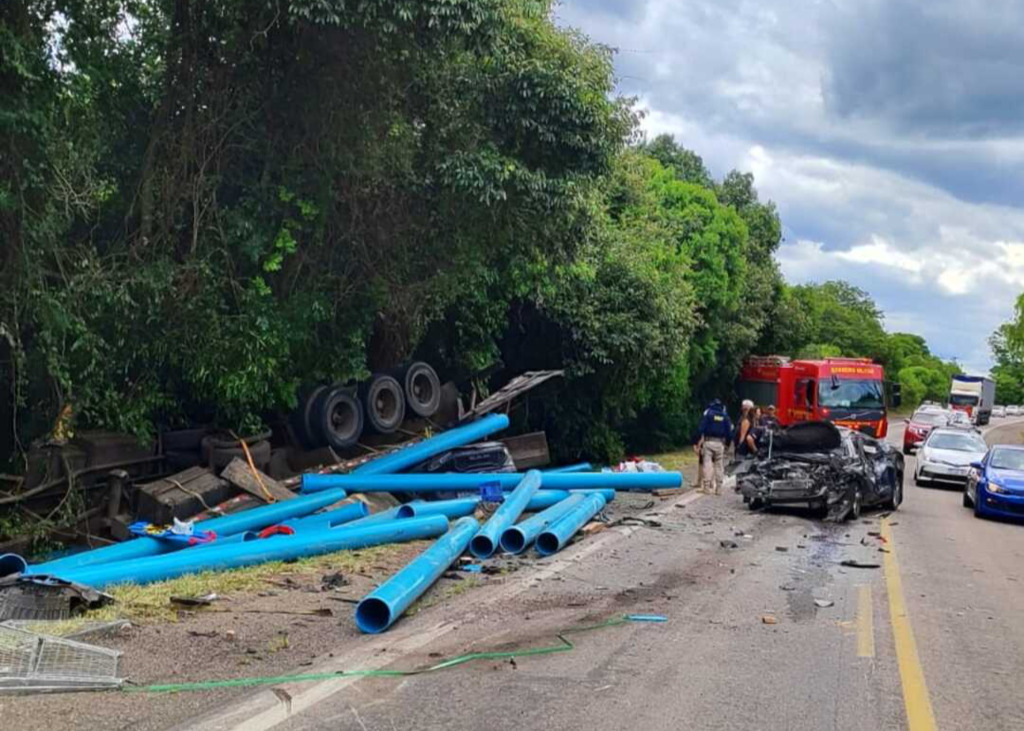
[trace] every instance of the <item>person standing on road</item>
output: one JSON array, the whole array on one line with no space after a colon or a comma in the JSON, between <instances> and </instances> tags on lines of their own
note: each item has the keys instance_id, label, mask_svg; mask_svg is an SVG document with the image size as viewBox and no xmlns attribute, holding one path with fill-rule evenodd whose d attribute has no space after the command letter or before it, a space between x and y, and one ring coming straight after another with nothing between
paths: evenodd
<instances>
[{"instance_id":1,"label":"person standing on road","mask_svg":"<svg viewBox=\"0 0 1024 731\"><path fill-rule=\"evenodd\" d=\"M755 405L750 399L742 400L740 420L737 426L735 444L737 458L746 457L756 454L757 450L753 428L755 426L754 421Z\"/></svg>"},{"instance_id":2,"label":"person standing on road","mask_svg":"<svg viewBox=\"0 0 1024 731\"><path fill-rule=\"evenodd\" d=\"M733 431L733 427L723 403L716 399L705 409L698 426L698 439L695 449L700 456L700 491L711 494L720 494L725 478L725 452Z\"/></svg>"}]
</instances>

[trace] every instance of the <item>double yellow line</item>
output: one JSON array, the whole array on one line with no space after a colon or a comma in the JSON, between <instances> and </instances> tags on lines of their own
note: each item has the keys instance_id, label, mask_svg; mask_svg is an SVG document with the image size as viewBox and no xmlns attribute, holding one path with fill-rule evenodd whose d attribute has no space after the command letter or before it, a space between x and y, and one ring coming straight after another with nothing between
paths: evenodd
<instances>
[{"instance_id":1,"label":"double yellow line","mask_svg":"<svg viewBox=\"0 0 1024 731\"><path fill-rule=\"evenodd\" d=\"M902 588L902 582L891 527L887 518L881 520L881 534L887 544L888 552L884 554L884 573L886 582L891 621L909 731L935 731L937 727L922 667L916 645Z\"/></svg>"}]
</instances>

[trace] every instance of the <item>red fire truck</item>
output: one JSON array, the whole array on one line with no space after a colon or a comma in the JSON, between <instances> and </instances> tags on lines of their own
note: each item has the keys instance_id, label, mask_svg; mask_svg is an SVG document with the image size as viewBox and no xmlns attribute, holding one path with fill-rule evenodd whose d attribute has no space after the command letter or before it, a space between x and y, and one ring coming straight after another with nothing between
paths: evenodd
<instances>
[{"instance_id":1,"label":"red fire truck","mask_svg":"<svg viewBox=\"0 0 1024 731\"><path fill-rule=\"evenodd\" d=\"M739 395L763 407L772 404L776 405L778 421L784 426L803 421L825 420L881 438L886 436L888 430L886 387L882 366L864 358L828 358L820 360L791 360L785 356L752 356L744 362L738 387ZM893 387L890 400L893 406L899 406L899 385Z\"/></svg>"}]
</instances>

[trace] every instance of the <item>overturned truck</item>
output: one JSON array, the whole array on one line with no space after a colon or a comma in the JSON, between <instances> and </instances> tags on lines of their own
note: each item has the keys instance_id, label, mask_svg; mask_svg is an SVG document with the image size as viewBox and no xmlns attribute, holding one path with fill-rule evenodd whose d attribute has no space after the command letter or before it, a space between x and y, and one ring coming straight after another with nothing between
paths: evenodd
<instances>
[{"instance_id":1,"label":"overturned truck","mask_svg":"<svg viewBox=\"0 0 1024 731\"><path fill-rule=\"evenodd\" d=\"M879 505L895 510L902 501L904 465L902 454L884 441L825 422L814 421L797 424L785 429L771 431L763 437L756 456L738 463L734 470L738 489L752 510L781 505L806 506L816 510L827 520L836 521L859 517L862 507Z\"/></svg>"}]
</instances>

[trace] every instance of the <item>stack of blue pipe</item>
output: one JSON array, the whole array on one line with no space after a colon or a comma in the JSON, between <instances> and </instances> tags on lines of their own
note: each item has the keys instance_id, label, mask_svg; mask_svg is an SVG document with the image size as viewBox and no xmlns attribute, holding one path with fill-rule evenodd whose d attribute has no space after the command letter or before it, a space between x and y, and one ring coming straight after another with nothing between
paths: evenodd
<instances>
[{"instance_id":1,"label":"stack of blue pipe","mask_svg":"<svg viewBox=\"0 0 1024 731\"><path fill-rule=\"evenodd\" d=\"M348 475L304 475L302 485L303 496L196 524L198 528L217 533L214 543L183 549L164 541L144 537L32 566L16 556L0 556L0 570L49 575L99 588L125 582L148 583L206 570L220 570L394 542L435 537L439 540L358 604L356 624L364 632L383 632L468 549L478 558L489 557L498 549L518 554L534 543L540 556L548 556L564 547L578 530L601 511L617 490L644 490L677 487L683 482L680 473L593 473L589 463L524 474L394 474L442 452L474 442L509 426L507 416L492 415L367 463ZM482 527L473 516L481 497L434 501L417 500L371 515L365 503L356 501L323 513L317 512L345 498L347 493L383 491L413 494L452 490L477 490L484 483L498 482L506 493L502 504ZM275 524L288 528L261 539L256 532ZM524 512L537 514L517 523Z\"/></svg>"}]
</instances>

